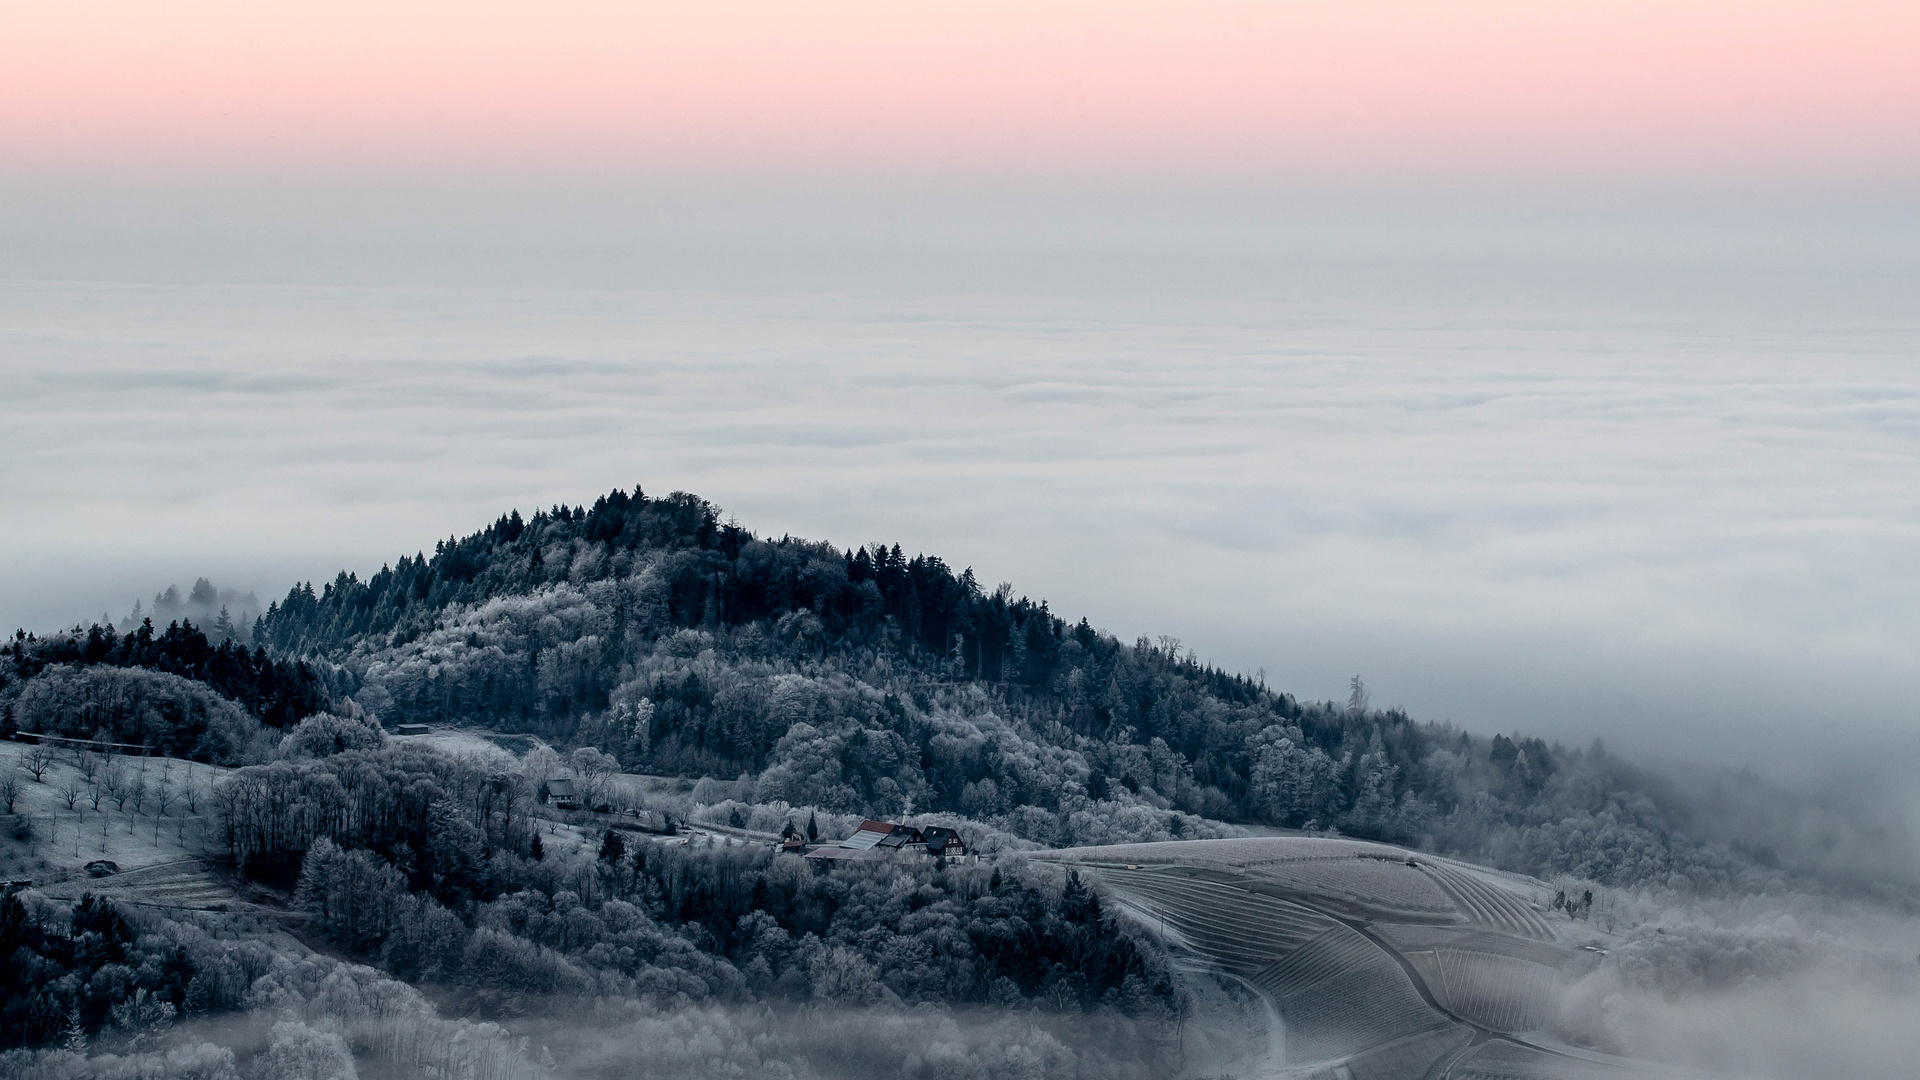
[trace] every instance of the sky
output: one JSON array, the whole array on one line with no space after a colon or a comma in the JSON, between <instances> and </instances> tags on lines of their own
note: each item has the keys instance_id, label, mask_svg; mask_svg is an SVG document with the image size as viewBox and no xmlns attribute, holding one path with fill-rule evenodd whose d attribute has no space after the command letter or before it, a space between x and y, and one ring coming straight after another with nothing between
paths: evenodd
<instances>
[{"instance_id":1,"label":"sky","mask_svg":"<svg viewBox=\"0 0 1920 1080\"><path fill-rule=\"evenodd\" d=\"M924 549L1121 634L1174 634L1208 659L1312 698L1341 697L1359 672L1379 703L1470 726L1807 771L1806 740L1915 753L1920 515L1912 479L1920 428L1920 9L1906 3L1725 3L397 4L81 3L10 3L0 18L0 589L0 623L44 629L99 615L200 575L266 596L347 567L363 572L499 515L640 485L700 492L759 532Z\"/></svg>"},{"instance_id":2,"label":"sky","mask_svg":"<svg viewBox=\"0 0 1920 1080\"><path fill-rule=\"evenodd\" d=\"M0 41L0 139L9 168L44 175L344 178L460 172L559 175L631 170L777 181L794 177L1223 177L1722 178L1753 173L1802 181L1916 179L1919 12L1910 3L1788 0L1581 0L1545 5L1516 0L1223 2L878 2L660 4L587 0L462 3L16 0Z\"/></svg>"}]
</instances>

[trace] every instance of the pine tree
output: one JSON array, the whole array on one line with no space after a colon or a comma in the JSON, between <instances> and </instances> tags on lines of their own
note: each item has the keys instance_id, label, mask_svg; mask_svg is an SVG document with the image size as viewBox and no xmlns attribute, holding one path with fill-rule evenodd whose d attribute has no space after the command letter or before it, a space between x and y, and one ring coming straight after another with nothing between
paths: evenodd
<instances>
[{"instance_id":1,"label":"pine tree","mask_svg":"<svg viewBox=\"0 0 1920 1080\"><path fill-rule=\"evenodd\" d=\"M817 843L819 838L819 833L816 815L812 812L810 812L807 830L807 836L809 843Z\"/></svg>"},{"instance_id":2,"label":"pine tree","mask_svg":"<svg viewBox=\"0 0 1920 1080\"><path fill-rule=\"evenodd\" d=\"M61 1048L70 1053L85 1055L88 1047L88 1036L82 1020L79 1008L75 1006L68 1010L66 1017L67 1023L62 1035Z\"/></svg>"},{"instance_id":3,"label":"pine tree","mask_svg":"<svg viewBox=\"0 0 1920 1080\"><path fill-rule=\"evenodd\" d=\"M625 844L616 830L608 829L604 835L599 854L599 860L612 864L617 864L625 854Z\"/></svg>"}]
</instances>

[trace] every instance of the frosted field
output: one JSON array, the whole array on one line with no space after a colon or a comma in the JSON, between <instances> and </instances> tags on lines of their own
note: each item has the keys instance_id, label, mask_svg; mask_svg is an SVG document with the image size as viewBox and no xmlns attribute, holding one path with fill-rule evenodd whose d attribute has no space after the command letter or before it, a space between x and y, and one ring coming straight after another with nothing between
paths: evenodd
<instances>
[{"instance_id":1,"label":"frosted field","mask_svg":"<svg viewBox=\"0 0 1920 1080\"><path fill-rule=\"evenodd\" d=\"M1188 956L1237 980L1271 1008L1273 1027L1241 1037L1241 1047L1270 1046L1259 1068L1351 1080L1506 1077L1567 1080L1657 1075L1635 1062L1576 1050L1545 1030L1569 982L1590 971L1613 936L1549 908L1549 884L1380 844L1308 837L1266 837L1107 846L1034 853L1030 858L1086 869L1101 883L1111 900ZM1263 1056L1256 1050L1222 1050L1210 1044L1203 1052L1224 1061Z\"/></svg>"},{"instance_id":2,"label":"frosted field","mask_svg":"<svg viewBox=\"0 0 1920 1080\"><path fill-rule=\"evenodd\" d=\"M117 764L129 787L145 782L145 792L112 793L102 790L97 801L72 753L61 749L38 783L23 764L30 745L0 740L0 770L13 770L20 785L15 821L28 821L33 835L29 841L15 840L10 832L0 842L0 876L44 879L77 873L89 861L107 858L126 870L184 859L225 854L211 795L214 784L230 770L178 759L118 757L100 759L100 775ZM75 795L71 807L65 797L70 785Z\"/></svg>"}]
</instances>

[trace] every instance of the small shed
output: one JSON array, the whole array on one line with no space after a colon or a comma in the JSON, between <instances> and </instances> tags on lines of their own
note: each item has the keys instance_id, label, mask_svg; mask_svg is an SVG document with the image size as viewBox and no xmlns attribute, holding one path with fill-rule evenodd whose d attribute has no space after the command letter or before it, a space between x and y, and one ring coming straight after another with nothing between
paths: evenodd
<instances>
[{"instance_id":1,"label":"small shed","mask_svg":"<svg viewBox=\"0 0 1920 1080\"><path fill-rule=\"evenodd\" d=\"M426 724L400 724L395 727L396 734L405 736L422 735L430 734L431 728Z\"/></svg>"}]
</instances>

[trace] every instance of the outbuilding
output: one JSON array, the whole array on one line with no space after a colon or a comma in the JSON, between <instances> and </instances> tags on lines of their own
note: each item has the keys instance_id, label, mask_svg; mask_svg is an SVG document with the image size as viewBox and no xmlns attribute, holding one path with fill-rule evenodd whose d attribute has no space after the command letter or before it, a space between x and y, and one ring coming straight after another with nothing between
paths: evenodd
<instances>
[{"instance_id":1,"label":"outbuilding","mask_svg":"<svg viewBox=\"0 0 1920 1080\"><path fill-rule=\"evenodd\" d=\"M570 777L555 777L548 780L545 785L549 804L557 809L570 810L579 809L580 805L574 782Z\"/></svg>"}]
</instances>

